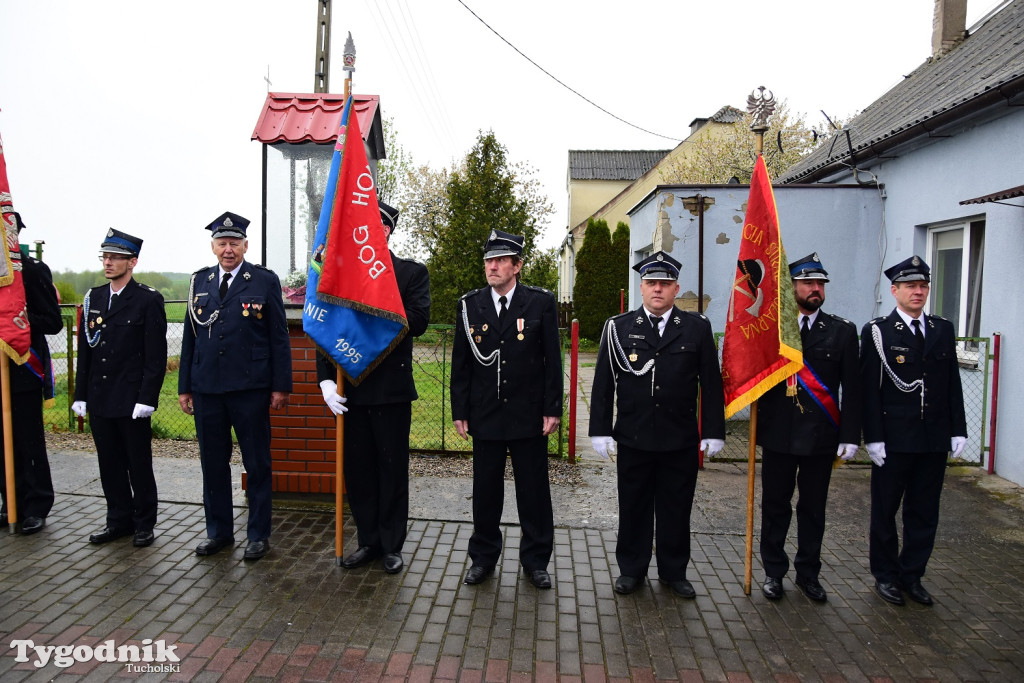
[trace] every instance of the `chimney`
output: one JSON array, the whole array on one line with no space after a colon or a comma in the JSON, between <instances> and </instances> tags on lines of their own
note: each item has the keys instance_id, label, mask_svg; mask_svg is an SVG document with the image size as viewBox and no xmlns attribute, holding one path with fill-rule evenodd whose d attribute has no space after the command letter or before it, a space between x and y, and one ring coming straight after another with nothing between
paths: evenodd
<instances>
[{"instance_id":1,"label":"chimney","mask_svg":"<svg viewBox=\"0 0 1024 683\"><path fill-rule=\"evenodd\" d=\"M932 58L938 58L952 50L965 36L966 24L966 10L967 0L935 0L933 23L932 46Z\"/></svg>"}]
</instances>

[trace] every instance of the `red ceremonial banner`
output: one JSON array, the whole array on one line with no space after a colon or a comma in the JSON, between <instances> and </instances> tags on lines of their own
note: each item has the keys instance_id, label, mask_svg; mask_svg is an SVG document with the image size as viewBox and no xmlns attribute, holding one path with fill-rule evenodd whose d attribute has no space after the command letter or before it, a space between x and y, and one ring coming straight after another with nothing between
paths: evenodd
<instances>
[{"instance_id":1,"label":"red ceremonial banner","mask_svg":"<svg viewBox=\"0 0 1024 683\"><path fill-rule=\"evenodd\" d=\"M332 213L317 295L325 301L375 313L390 312L395 320L407 318L393 273L393 267L380 214L374 179L367 160L357 116L350 116L344 140L339 140L337 145L344 150L337 185L339 196L335 198L336 208Z\"/></svg>"},{"instance_id":2,"label":"red ceremonial banner","mask_svg":"<svg viewBox=\"0 0 1024 683\"><path fill-rule=\"evenodd\" d=\"M0 221L6 244L3 258L0 262L0 350L12 359L18 364L22 364L28 359L31 341L24 286L22 276L18 233L8 178L2 140L0 138Z\"/></svg>"},{"instance_id":3,"label":"red ceremonial banner","mask_svg":"<svg viewBox=\"0 0 1024 683\"><path fill-rule=\"evenodd\" d=\"M781 236L770 178L763 158L759 156L754 169L724 338L722 370L727 419L756 400L774 385L796 374L802 368L802 350L797 322L798 313Z\"/></svg>"}]
</instances>

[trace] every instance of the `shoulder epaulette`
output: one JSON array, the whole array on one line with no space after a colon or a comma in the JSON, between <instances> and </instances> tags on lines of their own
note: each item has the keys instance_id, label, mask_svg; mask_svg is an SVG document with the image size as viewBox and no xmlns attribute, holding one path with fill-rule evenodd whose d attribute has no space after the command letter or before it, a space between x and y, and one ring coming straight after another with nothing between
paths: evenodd
<instances>
[{"instance_id":1,"label":"shoulder epaulette","mask_svg":"<svg viewBox=\"0 0 1024 683\"><path fill-rule=\"evenodd\" d=\"M869 321L868 324L875 324L880 323L886 320L888 316L881 316Z\"/></svg>"},{"instance_id":2,"label":"shoulder epaulette","mask_svg":"<svg viewBox=\"0 0 1024 683\"><path fill-rule=\"evenodd\" d=\"M931 318L937 320L948 322L950 322L949 320L941 316L928 314L927 318Z\"/></svg>"}]
</instances>

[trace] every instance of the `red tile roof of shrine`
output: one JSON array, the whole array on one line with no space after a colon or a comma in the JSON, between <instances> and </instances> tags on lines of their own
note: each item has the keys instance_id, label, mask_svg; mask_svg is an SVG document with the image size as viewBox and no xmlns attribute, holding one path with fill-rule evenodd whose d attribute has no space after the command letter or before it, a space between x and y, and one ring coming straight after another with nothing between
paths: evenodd
<instances>
[{"instance_id":1,"label":"red tile roof of shrine","mask_svg":"<svg viewBox=\"0 0 1024 683\"><path fill-rule=\"evenodd\" d=\"M251 138L267 144L283 142L291 143L310 142L327 145L336 139L344 105L344 95L338 94L272 93L268 94ZM379 95L355 95L353 107L364 139L370 130L379 106Z\"/></svg>"}]
</instances>

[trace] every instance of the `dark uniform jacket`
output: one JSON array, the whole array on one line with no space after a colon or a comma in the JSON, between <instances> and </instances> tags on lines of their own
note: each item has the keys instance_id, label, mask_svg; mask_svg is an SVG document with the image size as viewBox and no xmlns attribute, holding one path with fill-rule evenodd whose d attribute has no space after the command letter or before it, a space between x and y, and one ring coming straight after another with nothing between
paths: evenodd
<instances>
[{"instance_id":1,"label":"dark uniform jacket","mask_svg":"<svg viewBox=\"0 0 1024 683\"><path fill-rule=\"evenodd\" d=\"M857 331L850 321L819 311L805 341L803 351L805 365L809 366L826 387L841 409L838 430L827 414L798 382L796 399L786 395L786 382L778 383L758 400L758 444L769 450L796 455L818 455L834 457L839 443L859 444L861 425L861 401Z\"/></svg>"},{"instance_id":2,"label":"dark uniform jacket","mask_svg":"<svg viewBox=\"0 0 1024 683\"><path fill-rule=\"evenodd\" d=\"M894 309L889 316L875 319L865 325L861 333L861 373L864 396L863 432L865 443L885 442L887 451L911 453L926 452L949 452L951 436L967 436L966 421L953 324L941 317L926 315L923 350L918 349L911 329ZM902 381L908 383L924 378L923 417L920 389L906 393L897 388L884 369L872 337L872 326L877 326L881 333L882 352L890 367Z\"/></svg>"},{"instance_id":3,"label":"dark uniform jacket","mask_svg":"<svg viewBox=\"0 0 1024 683\"><path fill-rule=\"evenodd\" d=\"M88 294L89 306L84 311L78 334L78 359L74 400L85 401L91 414L103 417L130 417L136 403L157 408L161 388L166 371L167 348L166 335L167 328L163 297L157 290L142 284L132 278L118 295L118 301L113 311L109 311L110 287L106 284L91 289ZM96 345L91 347L89 339Z\"/></svg>"},{"instance_id":4,"label":"dark uniform jacket","mask_svg":"<svg viewBox=\"0 0 1024 683\"><path fill-rule=\"evenodd\" d=\"M59 333L63 327L60 309L50 270L47 265L29 256L22 256L22 275L26 299L26 307L30 328L30 345L35 357L21 365L11 363L11 392L17 392L37 389L42 382L44 399L53 398L53 382L51 356L45 336ZM42 378L36 373L41 370Z\"/></svg>"},{"instance_id":5,"label":"dark uniform jacket","mask_svg":"<svg viewBox=\"0 0 1024 683\"><path fill-rule=\"evenodd\" d=\"M462 297L456 307L456 329L452 355L451 394L453 420L468 420L469 433L475 437L492 440L523 439L542 435L544 416L561 418L563 385L562 358L554 295L549 291L519 283L509 304L504 327L500 330L490 287L473 290ZM470 344L485 358L500 348L500 356L489 366L480 365ZM463 318L463 309L468 319L468 331ZM522 332L516 323L522 320ZM500 361L500 397L498 370Z\"/></svg>"},{"instance_id":6,"label":"dark uniform jacket","mask_svg":"<svg viewBox=\"0 0 1024 683\"><path fill-rule=\"evenodd\" d=\"M416 260L399 258L391 251L391 258L399 291L409 325L409 330L398 346L389 353L377 368L370 372L357 387L346 384L344 391L350 407L410 402L418 398L413 376L412 352L414 338L423 334L429 322L430 310L429 276L426 266ZM326 380L336 380L336 368L326 356L318 352L317 359L318 382Z\"/></svg>"},{"instance_id":7,"label":"dark uniform jacket","mask_svg":"<svg viewBox=\"0 0 1024 683\"><path fill-rule=\"evenodd\" d=\"M718 357L710 323L705 316L673 308L659 341L655 341L652 325L642 307L609 319L627 359L611 357L610 352L618 356L607 322L602 334L593 383L589 432L591 436L612 436L620 444L645 451L667 451L698 447L700 438L725 439L724 396ZM627 365L638 372L652 359L655 367L640 376L619 367ZM700 432L698 430L698 388L701 394ZM613 401L617 411L613 428Z\"/></svg>"},{"instance_id":8,"label":"dark uniform jacket","mask_svg":"<svg viewBox=\"0 0 1024 683\"><path fill-rule=\"evenodd\" d=\"M181 365L179 375L179 393L225 393L233 391L259 389L280 392L291 392L292 384L290 344L279 279L276 274L262 266L244 261L222 302L219 295L218 266L207 267L193 274L193 286L188 304L199 323L206 323L216 314L213 324L203 327L190 316L186 316L181 350Z\"/></svg>"}]
</instances>

